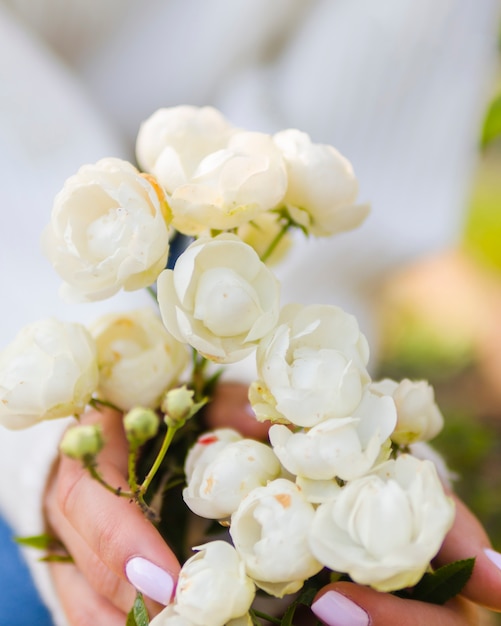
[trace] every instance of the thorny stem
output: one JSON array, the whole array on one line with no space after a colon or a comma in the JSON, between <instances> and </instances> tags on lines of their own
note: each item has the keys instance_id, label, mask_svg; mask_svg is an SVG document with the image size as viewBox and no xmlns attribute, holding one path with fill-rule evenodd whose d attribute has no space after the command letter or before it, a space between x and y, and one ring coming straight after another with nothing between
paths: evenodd
<instances>
[{"instance_id":1,"label":"thorny stem","mask_svg":"<svg viewBox=\"0 0 501 626\"><path fill-rule=\"evenodd\" d=\"M131 491L127 491L123 490L119 487L115 487L106 482L106 481L102 476L97 469L94 459L90 461L85 462L85 466L88 470L91 476L97 481L104 487L115 495L122 497L130 498L134 498L135 494Z\"/></svg>"}]
</instances>

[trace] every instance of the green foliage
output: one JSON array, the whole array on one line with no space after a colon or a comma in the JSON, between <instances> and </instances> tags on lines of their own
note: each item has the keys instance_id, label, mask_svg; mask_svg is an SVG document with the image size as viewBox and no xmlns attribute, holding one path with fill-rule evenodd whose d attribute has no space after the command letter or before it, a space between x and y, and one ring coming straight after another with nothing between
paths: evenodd
<instances>
[{"instance_id":1,"label":"green foliage","mask_svg":"<svg viewBox=\"0 0 501 626\"><path fill-rule=\"evenodd\" d=\"M484 120L481 137L481 146L483 149L501 136L501 95L498 95L490 104Z\"/></svg>"},{"instance_id":2,"label":"green foliage","mask_svg":"<svg viewBox=\"0 0 501 626\"><path fill-rule=\"evenodd\" d=\"M412 599L442 605L460 593L472 574L475 562L474 558L470 559L460 560L446 565L430 573L426 573L421 580L414 588L411 594Z\"/></svg>"},{"instance_id":3,"label":"green foliage","mask_svg":"<svg viewBox=\"0 0 501 626\"><path fill-rule=\"evenodd\" d=\"M139 591L136 596L134 604L132 608L127 616L126 626L148 626L149 622L149 618L142 594Z\"/></svg>"},{"instance_id":4,"label":"green foliage","mask_svg":"<svg viewBox=\"0 0 501 626\"><path fill-rule=\"evenodd\" d=\"M23 537L14 537L14 540L17 544L36 549L43 550L47 550L52 548L56 540L51 536L47 534L42 534L40 535L31 536Z\"/></svg>"}]
</instances>

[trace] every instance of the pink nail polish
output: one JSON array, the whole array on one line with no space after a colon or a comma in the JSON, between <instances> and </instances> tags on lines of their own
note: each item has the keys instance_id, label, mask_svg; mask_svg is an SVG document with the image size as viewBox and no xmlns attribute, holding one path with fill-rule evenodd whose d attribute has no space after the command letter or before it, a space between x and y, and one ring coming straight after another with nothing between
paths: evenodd
<instances>
[{"instance_id":1,"label":"pink nail polish","mask_svg":"<svg viewBox=\"0 0 501 626\"><path fill-rule=\"evenodd\" d=\"M244 410L246 414L255 419L256 417L256 415L250 403L248 403L244 406Z\"/></svg>"},{"instance_id":2,"label":"pink nail polish","mask_svg":"<svg viewBox=\"0 0 501 626\"><path fill-rule=\"evenodd\" d=\"M370 626L370 618L366 611L345 596L335 591L328 591L312 604L311 608L314 614L322 621L329 626Z\"/></svg>"},{"instance_id":3,"label":"pink nail polish","mask_svg":"<svg viewBox=\"0 0 501 626\"><path fill-rule=\"evenodd\" d=\"M501 553L495 551L489 548L485 548L484 552L489 559L497 568L501 570Z\"/></svg>"},{"instance_id":4,"label":"pink nail polish","mask_svg":"<svg viewBox=\"0 0 501 626\"><path fill-rule=\"evenodd\" d=\"M166 605L170 602L174 587L174 581L171 575L161 568L146 559L139 557L133 557L126 563L125 572L128 580L136 589L151 599L156 601L161 604Z\"/></svg>"}]
</instances>

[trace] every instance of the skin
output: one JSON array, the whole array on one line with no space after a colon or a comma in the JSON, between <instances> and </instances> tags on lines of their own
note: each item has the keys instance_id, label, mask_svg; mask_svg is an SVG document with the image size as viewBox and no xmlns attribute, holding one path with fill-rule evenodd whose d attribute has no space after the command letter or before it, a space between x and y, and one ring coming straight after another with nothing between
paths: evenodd
<instances>
[{"instance_id":1,"label":"skin","mask_svg":"<svg viewBox=\"0 0 501 626\"><path fill-rule=\"evenodd\" d=\"M174 555L156 530L144 517L137 507L107 491L89 476L80 463L67 458L60 458L48 485L45 502L47 520L51 529L63 542L74 559L75 564L51 563L50 568L56 590L71 626L123 626L136 592L125 577L125 564L131 557L142 556L177 577L180 566ZM482 552L490 543L481 524L458 499L456 521L435 561L440 565L462 558L477 556L473 575L464 590L464 597L454 599L443 607L399 598L350 583L337 583L321 589L317 598L331 589L341 593L368 612L371 626L430 626L477 626L486 623L479 605L501 612L501 572ZM211 428L232 426L248 437L262 438L266 436L266 426L250 418L247 406L247 388L240 384L220 384L209 412L208 419ZM114 445L106 445L99 458L99 467L110 484L126 486L126 443L117 414L109 411L100 414L91 410L82 420L83 424L101 421L104 427L106 439ZM147 599L147 606L152 617L163 607Z\"/></svg>"}]
</instances>

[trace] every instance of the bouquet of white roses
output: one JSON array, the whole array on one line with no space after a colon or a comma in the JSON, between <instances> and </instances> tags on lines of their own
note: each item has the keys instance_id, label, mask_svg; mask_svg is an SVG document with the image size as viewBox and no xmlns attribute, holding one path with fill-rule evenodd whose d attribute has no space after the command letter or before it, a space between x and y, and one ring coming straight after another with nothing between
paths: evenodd
<instances>
[{"instance_id":1,"label":"bouquet of white roses","mask_svg":"<svg viewBox=\"0 0 501 626\"><path fill-rule=\"evenodd\" d=\"M120 410L129 445L129 492L107 484L99 471L98 454L105 444L99 425L72 427L61 441L62 452L80 460L104 487L135 502L161 531L184 561L172 604L150 622L156 626L217 626L261 623L262 612L253 604L257 593L278 598L294 593L282 623L290 624L297 601L307 602L316 581L343 576L382 591L399 591L418 585L433 599L425 579L454 517L454 505L444 490L433 463L412 455L413 443L431 440L441 429L443 418L425 381L372 381L367 370L369 348L355 318L336 306L290 304L280 308L280 286L269 265L288 252L292 228L320 238L358 227L368 214L368 205L356 204L357 182L350 163L331 146L314 144L306 134L292 129L270 135L236 129L213 108L178 107L159 110L140 126L136 152L141 169L113 157L82 167L55 198L51 221L43 235L44 251L63 280L62 296L86 302L106 298L121 290L149 289L158 301L160 317L151 309L105 315L89 328L49 318L26 327L0 356L0 423L11 428L24 428L42 420L82 414L88 405L110 405ZM205 432L202 413L220 374L206 364L232 364L256 352L255 381L249 386L249 399L258 420L270 422L269 444L246 438L229 428ZM184 545L189 512L217 523L221 533L195 547ZM167 268L172 238L180 234L193 240ZM132 625L149 623L140 596L129 617ZM170 498L169 516L166 521L163 502ZM441 593L457 594L457 586ZM186 560L186 548L196 552Z\"/></svg>"}]
</instances>

